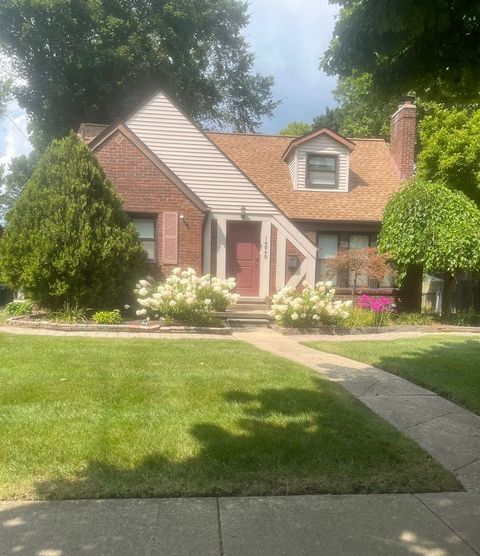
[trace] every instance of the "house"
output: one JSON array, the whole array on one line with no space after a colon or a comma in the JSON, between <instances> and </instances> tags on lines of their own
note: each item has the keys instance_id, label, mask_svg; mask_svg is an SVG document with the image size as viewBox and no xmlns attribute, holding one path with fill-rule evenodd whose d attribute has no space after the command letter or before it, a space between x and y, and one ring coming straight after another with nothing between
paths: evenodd
<instances>
[{"instance_id":1,"label":"house","mask_svg":"<svg viewBox=\"0 0 480 556\"><path fill-rule=\"evenodd\" d=\"M222 277L235 276L239 294L246 300L263 299L285 285L298 286L305 280L311 283L323 278L326 260L342 249L375 245L384 207L391 195L401 187L402 181L413 174L416 118L416 108L408 99L392 117L390 145L381 139L346 138L326 128L299 137L253 134L204 132L163 93L159 92L123 121L118 120L109 125L82 124L78 133L95 154L123 200L125 209L135 223L156 277L163 278L174 266L192 267L197 271ZM362 286L373 294L395 295L396 291L387 284L376 284L364 276ZM335 277L339 294L348 293L349 275Z\"/></svg>"}]
</instances>

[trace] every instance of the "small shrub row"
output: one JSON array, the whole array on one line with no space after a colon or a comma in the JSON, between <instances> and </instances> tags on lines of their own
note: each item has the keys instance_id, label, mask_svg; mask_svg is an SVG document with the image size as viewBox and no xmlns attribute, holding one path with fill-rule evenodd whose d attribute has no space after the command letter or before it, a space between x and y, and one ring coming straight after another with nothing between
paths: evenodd
<instances>
[{"instance_id":1,"label":"small shrub row","mask_svg":"<svg viewBox=\"0 0 480 556\"><path fill-rule=\"evenodd\" d=\"M116 309L112 311L99 311L93 314L92 319L96 324L111 325L120 324L123 319L120 310Z\"/></svg>"},{"instance_id":2,"label":"small shrub row","mask_svg":"<svg viewBox=\"0 0 480 556\"><path fill-rule=\"evenodd\" d=\"M7 304L4 308L5 313L10 316L17 316L28 315L33 312L34 305L32 301L28 300L22 301L14 301Z\"/></svg>"}]
</instances>

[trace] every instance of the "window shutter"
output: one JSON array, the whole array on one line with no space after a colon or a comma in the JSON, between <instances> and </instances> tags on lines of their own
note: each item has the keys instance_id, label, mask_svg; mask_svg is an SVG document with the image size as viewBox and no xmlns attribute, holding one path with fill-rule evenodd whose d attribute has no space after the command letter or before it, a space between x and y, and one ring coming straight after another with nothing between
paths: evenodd
<instances>
[{"instance_id":1,"label":"window shutter","mask_svg":"<svg viewBox=\"0 0 480 556\"><path fill-rule=\"evenodd\" d=\"M163 212L163 264L177 264L178 260L178 212Z\"/></svg>"}]
</instances>

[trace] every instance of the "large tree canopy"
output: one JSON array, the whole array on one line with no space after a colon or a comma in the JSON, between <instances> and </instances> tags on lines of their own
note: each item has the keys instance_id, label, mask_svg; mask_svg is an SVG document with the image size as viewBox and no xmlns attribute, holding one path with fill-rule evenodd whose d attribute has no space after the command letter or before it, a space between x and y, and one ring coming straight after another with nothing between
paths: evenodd
<instances>
[{"instance_id":1,"label":"large tree canopy","mask_svg":"<svg viewBox=\"0 0 480 556\"><path fill-rule=\"evenodd\" d=\"M272 78L259 75L253 71L254 58L241 32L248 22L247 3L242 0L81 0L74 2L63 0L4 0L0 5L0 50L12 60L15 71L25 81L15 89L16 98L31 118L34 140L42 146L52 138L61 136L84 121L107 123L133 109L149 95L161 88L174 97L191 116L207 125L225 126L240 131L253 131L264 116L270 116L277 103L272 100Z\"/></svg>"},{"instance_id":2,"label":"large tree canopy","mask_svg":"<svg viewBox=\"0 0 480 556\"><path fill-rule=\"evenodd\" d=\"M33 150L29 155L23 155L16 157L11 160L7 170L0 174L0 224L4 221L7 213L12 209L15 203L31 176L33 172L36 161L36 155Z\"/></svg>"},{"instance_id":3,"label":"large tree canopy","mask_svg":"<svg viewBox=\"0 0 480 556\"><path fill-rule=\"evenodd\" d=\"M449 314L449 286L453 278L462 272L480 270L480 211L472 200L461 192L453 191L443 184L426 181L417 178L400 190L389 202L384 212L382 227L379 239L379 249L392 257L400 272L401 278L409 267L421 265L426 273L443 273L445 277L444 313Z\"/></svg>"},{"instance_id":4,"label":"large tree canopy","mask_svg":"<svg viewBox=\"0 0 480 556\"><path fill-rule=\"evenodd\" d=\"M423 98L438 101L452 100L470 102L480 99L480 5L478 1L466 0L400 0L380 2L376 0L333 0L341 6L340 16L335 26L333 38L322 60L322 66L328 73L348 77L355 72L371 74L376 88L387 95L400 94L406 89L412 90Z\"/></svg>"},{"instance_id":5,"label":"large tree canopy","mask_svg":"<svg viewBox=\"0 0 480 556\"><path fill-rule=\"evenodd\" d=\"M105 175L93 153L76 136L72 134L61 140L54 141L37 163L35 170L12 210L8 213L6 229L0 241L0 281L16 289L20 289L33 300L46 308L58 308L67 302L91 308L111 308L128 296L139 275L143 273L146 256L133 225L123 210L121 201Z\"/></svg>"},{"instance_id":6,"label":"large tree canopy","mask_svg":"<svg viewBox=\"0 0 480 556\"><path fill-rule=\"evenodd\" d=\"M314 128L319 128L325 125L345 136L352 137L382 137L386 139L389 138L390 118L397 108L401 98L398 97L386 99L377 95L372 85L372 77L368 74L356 74L348 77L340 77L333 96L337 102L337 107L332 110L327 109L324 114L315 118L313 124Z\"/></svg>"},{"instance_id":7,"label":"large tree canopy","mask_svg":"<svg viewBox=\"0 0 480 556\"><path fill-rule=\"evenodd\" d=\"M282 129L279 132L280 135L293 136L301 136L308 133L312 131L312 125L306 122L302 121L291 121Z\"/></svg>"},{"instance_id":8,"label":"large tree canopy","mask_svg":"<svg viewBox=\"0 0 480 556\"><path fill-rule=\"evenodd\" d=\"M419 130L420 141L421 147L417 163L417 174L421 177L433 181L440 182L451 189L462 191L480 206L480 109L465 108L461 109L446 108L442 106L432 104L422 121Z\"/></svg>"}]
</instances>

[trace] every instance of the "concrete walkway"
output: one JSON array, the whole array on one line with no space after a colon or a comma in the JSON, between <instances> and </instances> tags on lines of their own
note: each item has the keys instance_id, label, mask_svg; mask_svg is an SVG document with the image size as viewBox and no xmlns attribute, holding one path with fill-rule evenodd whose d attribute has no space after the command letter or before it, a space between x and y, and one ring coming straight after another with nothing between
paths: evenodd
<instances>
[{"instance_id":1,"label":"concrete walkway","mask_svg":"<svg viewBox=\"0 0 480 556\"><path fill-rule=\"evenodd\" d=\"M467 490L480 492L480 417L437 395L406 380L384 371L337 355L325 353L304 346L299 342L316 339L311 336L284 336L268 329L250 331L236 332L233 337L249 342L259 348L307 366L335 381L340 384L377 414L408 436L412 438L446 468L454 473Z\"/></svg>"},{"instance_id":2,"label":"concrete walkway","mask_svg":"<svg viewBox=\"0 0 480 556\"><path fill-rule=\"evenodd\" d=\"M111 556L163 555L208 556L300 556L320 555L324 556L375 555L408 556L468 556L480 554L480 493L453 493L452 494L311 496L241 498L89 500L48 502L0 502L0 555L73 556L80 555Z\"/></svg>"}]
</instances>

